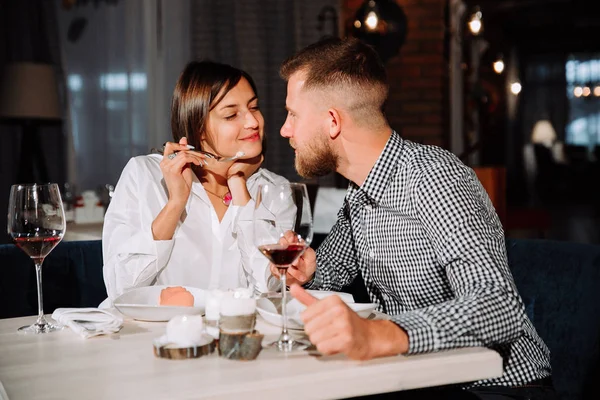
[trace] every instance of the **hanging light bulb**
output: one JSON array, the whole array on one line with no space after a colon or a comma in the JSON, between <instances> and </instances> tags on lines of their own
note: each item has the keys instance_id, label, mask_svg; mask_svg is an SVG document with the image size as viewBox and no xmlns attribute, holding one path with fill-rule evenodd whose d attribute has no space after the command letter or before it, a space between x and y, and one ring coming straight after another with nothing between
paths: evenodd
<instances>
[{"instance_id":1,"label":"hanging light bulb","mask_svg":"<svg viewBox=\"0 0 600 400\"><path fill-rule=\"evenodd\" d=\"M582 96L583 94L583 88L579 86L578 86L574 88L574 96L578 98Z\"/></svg>"},{"instance_id":2,"label":"hanging light bulb","mask_svg":"<svg viewBox=\"0 0 600 400\"><path fill-rule=\"evenodd\" d=\"M504 71L505 65L501 57L493 63L493 67L494 71L498 74L500 74Z\"/></svg>"},{"instance_id":3,"label":"hanging light bulb","mask_svg":"<svg viewBox=\"0 0 600 400\"><path fill-rule=\"evenodd\" d=\"M479 8L478 6L475 11L472 15L470 21L468 22L469 28L472 34L476 36L480 34L482 30L483 26L482 17L482 13Z\"/></svg>"},{"instance_id":4,"label":"hanging light bulb","mask_svg":"<svg viewBox=\"0 0 600 400\"><path fill-rule=\"evenodd\" d=\"M522 88L521 84L518 82L513 82L510 87L511 91L514 95L518 95L521 92Z\"/></svg>"},{"instance_id":5,"label":"hanging light bulb","mask_svg":"<svg viewBox=\"0 0 600 400\"><path fill-rule=\"evenodd\" d=\"M402 8L398 4L397 0L364 0L362 4L358 9L352 22L350 29L353 36L373 46L381 58L384 62L397 55L406 38L407 28L407 19Z\"/></svg>"},{"instance_id":6,"label":"hanging light bulb","mask_svg":"<svg viewBox=\"0 0 600 400\"><path fill-rule=\"evenodd\" d=\"M371 11L367 14L367 18L365 20L365 24L367 28L373 31L377 28L379 21L379 19L376 12L375 11Z\"/></svg>"},{"instance_id":7,"label":"hanging light bulb","mask_svg":"<svg viewBox=\"0 0 600 400\"><path fill-rule=\"evenodd\" d=\"M596 86L593 91L594 96L599 97L600 97L600 86Z\"/></svg>"}]
</instances>

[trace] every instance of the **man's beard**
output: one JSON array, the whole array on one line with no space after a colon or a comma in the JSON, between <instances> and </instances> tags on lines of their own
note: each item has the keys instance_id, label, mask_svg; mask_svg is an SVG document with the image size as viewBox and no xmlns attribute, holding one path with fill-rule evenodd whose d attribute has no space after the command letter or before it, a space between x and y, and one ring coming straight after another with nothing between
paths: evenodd
<instances>
[{"instance_id":1,"label":"man's beard","mask_svg":"<svg viewBox=\"0 0 600 400\"><path fill-rule=\"evenodd\" d=\"M338 156L334 152L329 143L326 139L319 139L318 143L312 144L308 144L302 151L303 156L301 156L301 152L298 150L295 161L295 167L300 176L307 178L320 177L336 171L338 164Z\"/></svg>"}]
</instances>

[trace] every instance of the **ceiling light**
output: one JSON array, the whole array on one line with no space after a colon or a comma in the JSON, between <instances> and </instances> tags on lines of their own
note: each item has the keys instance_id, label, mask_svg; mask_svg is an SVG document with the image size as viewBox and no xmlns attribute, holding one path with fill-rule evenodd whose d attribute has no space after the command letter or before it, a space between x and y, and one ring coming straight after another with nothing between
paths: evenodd
<instances>
[{"instance_id":1,"label":"ceiling light","mask_svg":"<svg viewBox=\"0 0 600 400\"><path fill-rule=\"evenodd\" d=\"M522 88L522 85L518 82L513 82L510 87L512 93L516 95L517 95L521 92Z\"/></svg>"},{"instance_id":2,"label":"ceiling light","mask_svg":"<svg viewBox=\"0 0 600 400\"><path fill-rule=\"evenodd\" d=\"M501 58L493 63L493 67L494 71L498 74L501 74L504 70L505 66L503 61L502 60Z\"/></svg>"},{"instance_id":3,"label":"ceiling light","mask_svg":"<svg viewBox=\"0 0 600 400\"><path fill-rule=\"evenodd\" d=\"M477 7L475 12L473 13L469 22L468 21L469 28L472 34L474 35L478 35L481 33L483 26L482 17L482 13L479 8L480 7Z\"/></svg>"}]
</instances>

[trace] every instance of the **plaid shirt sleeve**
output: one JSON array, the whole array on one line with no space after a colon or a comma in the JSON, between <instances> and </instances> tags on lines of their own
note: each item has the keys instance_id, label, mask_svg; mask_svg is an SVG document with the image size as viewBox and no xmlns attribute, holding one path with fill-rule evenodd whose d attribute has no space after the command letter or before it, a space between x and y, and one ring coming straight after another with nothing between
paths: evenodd
<instances>
[{"instance_id":1,"label":"plaid shirt sleeve","mask_svg":"<svg viewBox=\"0 0 600 400\"><path fill-rule=\"evenodd\" d=\"M358 268L352 232L349 220L349 213L347 201L339 211L336 223L325 240L319 247L316 253L317 259L317 269L312 280L304 286L308 289L329 290L338 291L344 286L350 284L358 274Z\"/></svg>"},{"instance_id":2,"label":"plaid shirt sleeve","mask_svg":"<svg viewBox=\"0 0 600 400\"><path fill-rule=\"evenodd\" d=\"M438 263L444 268L452 291L453 298L444 302L393 316L392 320L406 331L409 337L409 353L417 353L468 346L486 346L514 341L522 334L524 307L515 287L507 263L503 231L500 222L486 193L472 170L464 166L454 165L438 165L425 172L416 187L418 215L434 248Z\"/></svg>"}]
</instances>

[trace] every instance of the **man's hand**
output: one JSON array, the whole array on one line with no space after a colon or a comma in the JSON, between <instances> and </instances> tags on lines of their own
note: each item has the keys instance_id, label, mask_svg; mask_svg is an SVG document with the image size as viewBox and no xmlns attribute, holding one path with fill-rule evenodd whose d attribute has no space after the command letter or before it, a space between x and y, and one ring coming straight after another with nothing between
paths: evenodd
<instances>
[{"instance_id":1,"label":"man's hand","mask_svg":"<svg viewBox=\"0 0 600 400\"><path fill-rule=\"evenodd\" d=\"M308 307L301 315L304 325L304 329L311 341L323 355L343 354L352 359L363 360L406 353L408 349L408 336L406 332L391 321L363 319L346 305L339 296L332 295L321 300L316 299L300 286L292 285L290 289L292 296Z\"/></svg>"},{"instance_id":2,"label":"man's hand","mask_svg":"<svg viewBox=\"0 0 600 400\"><path fill-rule=\"evenodd\" d=\"M305 284L312 279L316 269L316 253L312 248L308 247L301 256L296 259L289 267L286 271L286 282L288 286L295 283L301 285ZM287 231L283 237L279 240L280 244L292 244L298 242L297 235L296 236L293 231ZM279 279L280 275L279 271L276 265L270 263L270 268L272 275Z\"/></svg>"}]
</instances>

